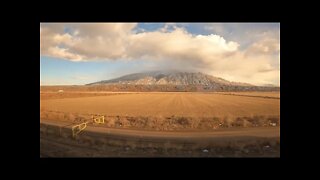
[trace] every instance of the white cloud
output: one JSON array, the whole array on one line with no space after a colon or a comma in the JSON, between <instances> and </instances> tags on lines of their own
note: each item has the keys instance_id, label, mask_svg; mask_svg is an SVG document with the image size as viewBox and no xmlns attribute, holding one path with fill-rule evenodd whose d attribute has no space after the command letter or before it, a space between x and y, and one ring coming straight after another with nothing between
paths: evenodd
<instances>
[{"instance_id":1,"label":"white cloud","mask_svg":"<svg viewBox=\"0 0 320 180\"><path fill-rule=\"evenodd\" d=\"M51 55L52 56L61 58L66 59L68 59L72 61L80 61L84 60L83 56L73 53L69 52L68 49L62 48L60 48L56 46L54 47L49 47L49 50L48 48L47 53Z\"/></svg>"},{"instance_id":2,"label":"white cloud","mask_svg":"<svg viewBox=\"0 0 320 180\"><path fill-rule=\"evenodd\" d=\"M265 38L261 40L258 40L260 41L254 43L248 48L247 52L250 53L256 53L269 54L276 53L280 52L280 44L279 39L271 38Z\"/></svg>"},{"instance_id":3,"label":"white cloud","mask_svg":"<svg viewBox=\"0 0 320 180\"><path fill-rule=\"evenodd\" d=\"M135 23L91 23L89 24L41 24L41 41L40 46L42 55L51 56L68 60L75 61L112 60L150 60L160 64L164 62L172 63L179 68L187 67L189 68L200 69L213 75L220 76L229 80L247 82L255 84L267 84L271 83L279 85L279 68L273 66L275 61L279 61L280 45L279 38L268 38L267 34L257 37L257 40L244 50L239 50L240 42L228 41L223 37L217 34L203 35L194 35L190 33L183 27L177 27L175 23L168 23L162 28L152 32L143 31L138 33L133 29L138 25ZM215 29L219 31L224 31L223 26L216 24Z\"/></svg>"}]
</instances>

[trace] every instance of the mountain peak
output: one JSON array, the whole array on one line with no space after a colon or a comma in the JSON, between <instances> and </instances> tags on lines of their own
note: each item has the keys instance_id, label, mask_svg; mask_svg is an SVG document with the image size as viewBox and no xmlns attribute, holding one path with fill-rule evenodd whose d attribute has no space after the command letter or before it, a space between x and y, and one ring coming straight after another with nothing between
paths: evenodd
<instances>
[{"instance_id":1,"label":"mountain peak","mask_svg":"<svg viewBox=\"0 0 320 180\"><path fill-rule=\"evenodd\" d=\"M201 72L184 72L176 70L168 70L164 71L150 71L130 74L122 76L118 78L107 80L96 82L88 85L107 84L124 84L147 85L188 85L209 86L220 86L224 85L235 86L253 86L253 85L245 83L231 82L221 78L205 74Z\"/></svg>"}]
</instances>

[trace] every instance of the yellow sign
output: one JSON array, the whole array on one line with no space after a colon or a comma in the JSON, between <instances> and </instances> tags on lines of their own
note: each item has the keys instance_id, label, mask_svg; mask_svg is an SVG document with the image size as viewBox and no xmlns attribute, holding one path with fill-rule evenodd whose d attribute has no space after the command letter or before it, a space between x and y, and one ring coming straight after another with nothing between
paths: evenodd
<instances>
[{"instance_id":1,"label":"yellow sign","mask_svg":"<svg viewBox=\"0 0 320 180\"><path fill-rule=\"evenodd\" d=\"M73 126L72 129L73 137L74 137L87 127L87 123L89 122L84 122L86 123L82 123L78 125Z\"/></svg>"},{"instance_id":2,"label":"yellow sign","mask_svg":"<svg viewBox=\"0 0 320 180\"><path fill-rule=\"evenodd\" d=\"M72 132L74 138L77 135L87 127L87 124L90 122L86 122L84 123L83 123L76 125L72 127ZM100 124L104 124L105 122L105 118L104 116L100 116L94 117L92 114L92 119L94 123Z\"/></svg>"},{"instance_id":3,"label":"yellow sign","mask_svg":"<svg viewBox=\"0 0 320 180\"><path fill-rule=\"evenodd\" d=\"M105 120L104 116L96 117L92 116L93 121L96 123L100 124L104 124L105 123L104 119Z\"/></svg>"}]
</instances>

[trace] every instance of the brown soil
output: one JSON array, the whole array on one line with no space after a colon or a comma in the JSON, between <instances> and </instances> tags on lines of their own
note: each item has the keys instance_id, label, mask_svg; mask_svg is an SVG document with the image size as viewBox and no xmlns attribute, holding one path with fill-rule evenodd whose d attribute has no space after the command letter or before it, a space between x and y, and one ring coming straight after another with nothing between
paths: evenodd
<instances>
[{"instance_id":1,"label":"brown soil","mask_svg":"<svg viewBox=\"0 0 320 180\"><path fill-rule=\"evenodd\" d=\"M90 126L78 136L74 138L71 135L70 125L62 126L56 122L46 121L41 123L40 130L40 148L41 156L46 157L280 157L280 134L279 127L237 128L231 128L227 130L218 130L214 132L210 131L190 131L170 132L166 131L160 132L135 130L116 128L112 128L96 127Z\"/></svg>"},{"instance_id":2,"label":"brown soil","mask_svg":"<svg viewBox=\"0 0 320 180\"><path fill-rule=\"evenodd\" d=\"M61 93L46 90L40 92L40 133L41 157L60 157L73 156L89 157L93 156L104 157L124 157L151 156L170 157L174 156L189 157L257 157L280 157L280 96L273 92L252 92L223 94L215 93L176 93L146 92L131 93L127 92L65 91ZM80 141L71 138L71 126L84 122L90 122L85 130L79 135ZM91 115L102 115L106 117L105 124L93 124ZM57 130L67 124L69 129L63 137L59 132L57 136ZM99 135L95 135L89 148L87 140L93 137L84 135L91 132L99 132ZM147 133L159 140L160 145L155 145L155 139L145 139ZM106 138L100 134L108 134L108 142L114 143L102 145ZM171 141L160 139L168 136L172 133ZM43 128L49 124L53 124L53 129ZM207 137L209 141L199 141L195 136L201 139ZM189 139L194 139L193 143L187 146ZM167 145L164 151L163 143ZM136 133L128 133L132 130ZM178 144L183 146L174 147ZM182 142L181 137L185 137ZM134 134L139 135L135 138Z\"/></svg>"}]
</instances>

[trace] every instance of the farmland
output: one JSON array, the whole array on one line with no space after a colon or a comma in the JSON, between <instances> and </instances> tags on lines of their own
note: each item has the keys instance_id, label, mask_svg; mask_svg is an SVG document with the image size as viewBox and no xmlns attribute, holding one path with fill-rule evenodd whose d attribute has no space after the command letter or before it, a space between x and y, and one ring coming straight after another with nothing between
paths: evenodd
<instances>
[{"instance_id":1,"label":"farmland","mask_svg":"<svg viewBox=\"0 0 320 180\"><path fill-rule=\"evenodd\" d=\"M137 147L128 152L124 152L124 156L136 156L149 154L151 156L203 156L197 151L193 152L192 148L185 154L176 149L182 147L174 147L175 141L182 141L184 145L186 141L192 140L193 147L203 147L203 143L207 147L218 142L223 143L219 146L224 147L224 143L235 143L234 148L238 147L240 150L246 152L250 150L242 150L240 147L247 147L249 141L260 150L265 146L258 143L275 145L274 150L270 153L263 152L257 153L257 156L279 156L280 96L279 92L224 92L215 93L193 92L121 92L69 91L64 92L42 91L40 94L40 124L42 124L42 134L41 143L43 152L50 151L45 147L49 147L57 146L56 150L62 149L61 142L57 142L48 136L47 130L43 130L43 126L52 123L56 126L66 128L67 136L71 138L71 126L91 120L92 115L102 115L106 118L104 124L97 125L91 124L79 137L81 143L81 138L88 136L88 132L97 133L102 133L108 132L114 135L118 133L117 139L125 137L128 147ZM137 146L134 134L138 135L140 140L148 138L162 138L162 142L168 144L170 138L171 145L167 147L175 153L146 153L146 149L142 150L138 150L141 144ZM99 156L121 156L121 150L124 146L123 143L116 142L117 145L112 145L116 149L112 152L106 151ZM223 152L216 154L211 154L211 156L235 156L233 153L225 154ZM80 145L79 156L84 156L82 151L83 149ZM256 156L250 153L248 154L240 154L240 156ZM74 140L67 140L67 144L74 142ZM98 153L93 150L93 155L98 156ZM55 153L61 156L61 150ZM202 140L208 139L207 144ZM66 141L66 139L61 139L57 141ZM251 137L251 140L242 140ZM63 148L72 148L67 145ZM194 145L200 142L200 145ZM220 141L223 139L227 141Z\"/></svg>"}]
</instances>

